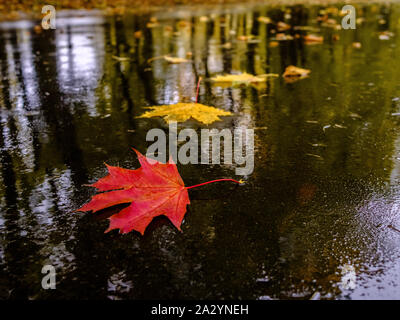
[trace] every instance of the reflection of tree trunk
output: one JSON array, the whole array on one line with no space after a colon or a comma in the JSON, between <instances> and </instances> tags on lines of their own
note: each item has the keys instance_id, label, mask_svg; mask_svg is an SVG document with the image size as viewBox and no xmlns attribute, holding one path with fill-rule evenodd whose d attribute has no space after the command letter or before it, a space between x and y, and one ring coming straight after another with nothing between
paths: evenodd
<instances>
[{"instance_id":1,"label":"reflection of tree trunk","mask_svg":"<svg viewBox=\"0 0 400 320\"><path fill-rule=\"evenodd\" d=\"M41 108L44 117L51 130L50 136L54 139L60 153L64 162L72 171L73 182L78 186L87 181L87 172L83 164L83 160L82 153L77 140L75 126L73 117L70 112L69 106L65 105L63 94L60 91L56 81L57 77L57 56L48 54L51 52L57 52L54 46L55 38L55 34L52 30L39 35L44 39L35 39L33 51L41 52L37 57L36 69L39 80L38 85L41 101ZM49 83L48 79L54 80ZM73 45L69 43L69 48Z\"/></svg>"},{"instance_id":2,"label":"reflection of tree trunk","mask_svg":"<svg viewBox=\"0 0 400 320\"><path fill-rule=\"evenodd\" d=\"M66 166L71 169L72 182L79 193L83 183L87 183L88 177L87 169L84 166L83 156L77 140L74 118L70 112L69 106L65 104L64 97L56 81L57 77L57 56L50 54L56 52L54 44L57 40L55 37L55 31L49 30L38 36L43 39L35 39L33 52L41 52L37 57L36 69L39 80L38 85L42 103L41 108L44 117L51 131L49 135L54 140L58 150L61 154L63 160ZM92 240L96 238L94 234L99 232L92 225L83 219L79 219L76 228L76 240L72 240L66 244L71 247L71 251L79 262L76 268L69 278L60 284L60 288L71 285L67 282L75 278L80 282L74 290L74 297L90 298L90 296L105 297L106 293L102 290L99 292L85 292L83 288L87 282L88 286L102 288L107 287L108 272L101 256L94 260L91 252L98 251L96 247L97 243ZM93 273L93 266L98 266L97 272ZM73 44L69 42L69 48L72 48ZM49 79L54 80L49 83Z\"/></svg>"},{"instance_id":3,"label":"reflection of tree trunk","mask_svg":"<svg viewBox=\"0 0 400 320\"><path fill-rule=\"evenodd\" d=\"M120 63L113 62L114 64L117 75L121 80L122 92L125 99L127 103L128 108L127 109L128 114L132 114L132 112L134 105L133 100L130 94L129 82L122 71L121 72L121 67ZM116 56L121 56L122 51L121 53L120 46L123 45L125 49L125 47L130 45L125 41L125 39L123 35L124 29L123 23L114 19L113 20L116 25L115 29L116 31L116 44L115 48L116 52Z\"/></svg>"},{"instance_id":4,"label":"reflection of tree trunk","mask_svg":"<svg viewBox=\"0 0 400 320\"><path fill-rule=\"evenodd\" d=\"M28 269L39 265L41 258L35 255L38 254L40 247L32 241L31 235L21 228L18 221L20 218L18 206L18 192L16 188L16 176L11 155L4 147L3 125L0 121L0 146L1 154L0 158L1 168L1 173L4 184L4 192L5 206L3 213L5 230L4 235L4 259L5 267L2 269L6 270L4 274L9 292L5 298L27 298L34 292L32 289L35 285L35 276L31 277ZM25 236L23 235L23 231L25 232Z\"/></svg>"},{"instance_id":5,"label":"reflection of tree trunk","mask_svg":"<svg viewBox=\"0 0 400 320\"><path fill-rule=\"evenodd\" d=\"M4 298L27 298L34 292L32 288L38 277L32 276L29 272L30 268L38 269L38 276L40 273L40 267L41 257L37 255L41 248L32 240L36 238L28 231L37 224L33 216L31 216L28 199L29 188L24 190L22 195L18 196L18 191L16 187L17 179L17 174L12 156L6 148L3 124L0 120L0 153L1 173L4 185L4 191L5 207L3 216L5 229L4 236L4 260L5 266L3 271L5 279L7 293ZM6 55L4 45L0 45L0 56L2 80L2 84L4 88L2 101L7 110L13 110L13 103L10 99L9 90L11 86L9 79L10 75L7 68L8 57ZM23 90L23 99L26 104L26 91L21 76L22 71L19 64L19 54L17 48L16 35L13 31L10 40L14 48L12 58L18 69L16 75L19 82L15 85L20 85ZM15 124L14 117L10 116L7 120L11 141L16 144L18 143L16 138L18 130ZM28 226L24 228L19 223L20 216L18 202L29 220ZM24 185L29 185L22 175L20 183ZM3 38L0 44L7 44Z\"/></svg>"},{"instance_id":6,"label":"reflection of tree trunk","mask_svg":"<svg viewBox=\"0 0 400 320\"><path fill-rule=\"evenodd\" d=\"M143 36L145 40L143 46L142 51L138 48L137 52L143 53L143 64L137 64L137 71L143 85L144 93L145 97L147 101L150 105L156 105L157 103L155 95L153 91L154 78L153 77L153 72L146 72L145 69L149 67L145 61L147 61L152 58L153 52L153 45L152 47L153 41L151 31L150 29L143 26L144 29Z\"/></svg>"}]
</instances>

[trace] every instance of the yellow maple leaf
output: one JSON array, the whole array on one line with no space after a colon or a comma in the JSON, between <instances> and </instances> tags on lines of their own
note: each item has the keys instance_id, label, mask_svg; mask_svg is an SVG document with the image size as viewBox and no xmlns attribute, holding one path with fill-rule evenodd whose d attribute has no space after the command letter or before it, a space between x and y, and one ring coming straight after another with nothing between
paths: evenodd
<instances>
[{"instance_id":1,"label":"yellow maple leaf","mask_svg":"<svg viewBox=\"0 0 400 320\"><path fill-rule=\"evenodd\" d=\"M233 114L228 111L222 110L214 107L208 106L198 103L178 103L170 105L152 106L147 108L152 109L144 113L138 118L162 117L167 123L174 122L183 122L191 118L196 120L205 124L210 124L216 121L220 121L220 116L228 116Z\"/></svg>"}]
</instances>

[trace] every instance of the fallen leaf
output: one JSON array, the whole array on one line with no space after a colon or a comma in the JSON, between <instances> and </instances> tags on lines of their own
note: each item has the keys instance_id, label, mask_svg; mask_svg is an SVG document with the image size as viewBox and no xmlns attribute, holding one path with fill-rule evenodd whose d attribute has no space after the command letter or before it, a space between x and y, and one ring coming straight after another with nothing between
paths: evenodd
<instances>
[{"instance_id":1,"label":"fallen leaf","mask_svg":"<svg viewBox=\"0 0 400 320\"><path fill-rule=\"evenodd\" d=\"M326 126L322 126L324 127L322 128L324 132L326 132L324 131L332 126L330 125L324 125Z\"/></svg>"},{"instance_id":2,"label":"fallen leaf","mask_svg":"<svg viewBox=\"0 0 400 320\"><path fill-rule=\"evenodd\" d=\"M283 72L283 76L286 82L293 82L307 77L311 71L310 70L301 68L291 65L286 68L284 74Z\"/></svg>"},{"instance_id":3,"label":"fallen leaf","mask_svg":"<svg viewBox=\"0 0 400 320\"><path fill-rule=\"evenodd\" d=\"M222 110L214 107L208 106L198 103L178 103L176 104L168 105L154 106L148 107L152 110L144 113L138 118L162 117L167 123L174 122L183 122L191 118L196 120L205 124L210 124L216 121L220 121L220 116L229 116L233 114L228 111Z\"/></svg>"},{"instance_id":4,"label":"fallen leaf","mask_svg":"<svg viewBox=\"0 0 400 320\"><path fill-rule=\"evenodd\" d=\"M121 62L125 61L129 61L131 59L127 57L122 57L114 56L113 54L112 58L116 60Z\"/></svg>"},{"instance_id":5,"label":"fallen leaf","mask_svg":"<svg viewBox=\"0 0 400 320\"><path fill-rule=\"evenodd\" d=\"M327 145L322 143L310 143L311 146L316 147L327 147Z\"/></svg>"},{"instance_id":6,"label":"fallen leaf","mask_svg":"<svg viewBox=\"0 0 400 320\"><path fill-rule=\"evenodd\" d=\"M109 228L104 232L108 232L114 229L119 229L121 233L127 233L133 230L140 232L143 236L145 230L154 218L161 215L166 216L178 230L181 230L181 225L186 211L186 207L190 202L187 189L218 181L232 181L238 183L243 183L232 179L220 179L207 182L197 185L189 187L185 187L184 183L178 172L176 165L171 159L166 163L162 163L146 157L137 150L133 149L137 154L141 167L135 170L127 169L106 165L108 170L108 175L100 179L90 186L95 188L102 192L93 196L90 202L89 202L76 211L90 211L94 212L121 204L131 204L118 213L114 214L109 218L110 222Z\"/></svg>"},{"instance_id":7,"label":"fallen leaf","mask_svg":"<svg viewBox=\"0 0 400 320\"><path fill-rule=\"evenodd\" d=\"M348 127L338 124L334 124L334 126L332 127L341 129L345 129Z\"/></svg>"},{"instance_id":8,"label":"fallen leaf","mask_svg":"<svg viewBox=\"0 0 400 320\"><path fill-rule=\"evenodd\" d=\"M146 62L151 63L153 61L161 59L163 59L169 63L174 64L184 63L190 61L184 58L174 57L173 57L166 55L164 56L160 56L151 58Z\"/></svg>"},{"instance_id":9,"label":"fallen leaf","mask_svg":"<svg viewBox=\"0 0 400 320\"><path fill-rule=\"evenodd\" d=\"M354 42L353 44L352 42L352 47L358 49L360 49L362 46L363 45L359 42Z\"/></svg>"},{"instance_id":10,"label":"fallen leaf","mask_svg":"<svg viewBox=\"0 0 400 320\"><path fill-rule=\"evenodd\" d=\"M322 159L324 158L319 155L308 153L305 154L308 156L313 157L319 160L324 160Z\"/></svg>"},{"instance_id":11,"label":"fallen leaf","mask_svg":"<svg viewBox=\"0 0 400 320\"><path fill-rule=\"evenodd\" d=\"M246 73L242 73L242 74L233 75L235 74L224 75L218 75L210 79L213 81L217 83L230 83L243 84L247 84L261 82L265 82L268 77L277 77L280 75L271 73L269 74L259 75L257 76Z\"/></svg>"},{"instance_id":12,"label":"fallen leaf","mask_svg":"<svg viewBox=\"0 0 400 320\"><path fill-rule=\"evenodd\" d=\"M175 64L184 63L190 61L184 58L172 57L168 56L164 56L164 58L168 63Z\"/></svg>"},{"instance_id":13,"label":"fallen leaf","mask_svg":"<svg viewBox=\"0 0 400 320\"><path fill-rule=\"evenodd\" d=\"M311 34L309 35L304 36L304 40L306 44L318 44L323 43L324 39L322 36L319 36Z\"/></svg>"},{"instance_id":14,"label":"fallen leaf","mask_svg":"<svg viewBox=\"0 0 400 320\"><path fill-rule=\"evenodd\" d=\"M275 39L277 41L289 41L294 39L293 36L284 34L285 33L277 33Z\"/></svg>"},{"instance_id":15,"label":"fallen leaf","mask_svg":"<svg viewBox=\"0 0 400 320\"><path fill-rule=\"evenodd\" d=\"M284 22L281 21L277 23L277 29L279 32L288 30L292 27L290 25L285 23L286 22Z\"/></svg>"},{"instance_id":16,"label":"fallen leaf","mask_svg":"<svg viewBox=\"0 0 400 320\"><path fill-rule=\"evenodd\" d=\"M267 24L273 23L272 22L272 20L268 17L261 16L256 19L260 22Z\"/></svg>"},{"instance_id":17,"label":"fallen leaf","mask_svg":"<svg viewBox=\"0 0 400 320\"><path fill-rule=\"evenodd\" d=\"M389 31L384 31L379 34L379 39L382 40L388 40L395 35L393 34L395 33L393 33Z\"/></svg>"},{"instance_id":18,"label":"fallen leaf","mask_svg":"<svg viewBox=\"0 0 400 320\"><path fill-rule=\"evenodd\" d=\"M254 38L256 37L253 35L240 35L242 36L238 36L237 39L237 40L241 41L245 41L247 42L256 40Z\"/></svg>"},{"instance_id":19,"label":"fallen leaf","mask_svg":"<svg viewBox=\"0 0 400 320\"><path fill-rule=\"evenodd\" d=\"M141 167L135 170L131 170L107 165L109 174L90 186L104 192L93 196L90 202L81 207L78 211L91 211L95 212L102 209L125 203L131 203L131 205L110 217L110 224L106 232L116 229L120 229L120 233L126 233L135 230L143 234L146 228L155 216L164 215L169 218L175 227L179 229L186 211L186 206L190 203L188 193L173 161L164 164L147 158L134 149L137 154Z\"/></svg>"},{"instance_id":20,"label":"fallen leaf","mask_svg":"<svg viewBox=\"0 0 400 320\"><path fill-rule=\"evenodd\" d=\"M359 114L355 113L350 113L349 116L354 119L361 119L362 118Z\"/></svg>"}]
</instances>

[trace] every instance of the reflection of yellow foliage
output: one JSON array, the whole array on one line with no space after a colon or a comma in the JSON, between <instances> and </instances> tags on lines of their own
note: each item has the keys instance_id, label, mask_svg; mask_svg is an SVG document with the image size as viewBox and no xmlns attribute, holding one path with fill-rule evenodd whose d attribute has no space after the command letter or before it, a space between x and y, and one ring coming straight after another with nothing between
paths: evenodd
<instances>
[{"instance_id":1,"label":"reflection of yellow foliage","mask_svg":"<svg viewBox=\"0 0 400 320\"><path fill-rule=\"evenodd\" d=\"M196 120L205 124L210 124L216 121L220 121L219 116L227 116L232 115L231 112L219 109L214 107L208 106L198 103L176 103L178 104L156 106L148 107L152 110L144 113L138 118L146 118L155 117L159 116L164 118L167 123L174 122L183 122L191 118L196 119Z\"/></svg>"},{"instance_id":2,"label":"reflection of yellow foliage","mask_svg":"<svg viewBox=\"0 0 400 320\"><path fill-rule=\"evenodd\" d=\"M235 84L235 83L240 84L245 83L243 84L248 84L260 82L265 82L267 77L277 77L280 75L274 74L267 74L256 76L246 73L241 73L243 74L235 75L219 75L212 78L210 79L216 82L220 83L222 82L226 83L227 82Z\"/></svg>"}]
</instances>

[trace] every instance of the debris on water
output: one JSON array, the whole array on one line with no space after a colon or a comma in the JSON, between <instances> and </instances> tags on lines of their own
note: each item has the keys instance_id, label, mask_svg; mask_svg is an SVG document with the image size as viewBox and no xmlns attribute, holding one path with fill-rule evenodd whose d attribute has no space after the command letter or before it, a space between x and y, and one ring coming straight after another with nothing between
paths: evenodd
<instances>
[{"instance_id":1,"label":"debris on water","mask_svg":"<svg viewBox=\"0 0 400 320\"><path fill-rule=\"evenodd\" d=\"M332 127L336 128L345 129L348 127L338 124L333 124L335 125Z\"/></svg>"},{"instance_id":2,"label":"debris on water","mask_svg":"<svg viewBox=\"0 0 400 320\"><path fill-rule=\"evenodd\" d=\"M165 55L163 56L159 56L151 58L147 60L147 63L151 63L151 62L156 60L163 59L169 63L172 64L176 64L188 62L190 60L183 58L177 57L173 57L169 55Z\"/></svg>"},{"instance_id":3,"label":"debris on water","mask_svg":"<svg viewBox=\"0 0 400 320\"><path fill-rule=\"evenodd\" d=\"M308 153L305 154L308 156L313 157L320 160L324 160L322 159L324 158L319 155Z\"/></svg>"},{"instance_id":4,"label":"debris on water","mask_svg":"<svg viewBox=\"0 0 400 320\"><path fill-rule=\"evenodd\" d=\"M322 126L324 127L322 128L324 132L326 132L324 131L332 126L330 125L324 125L326 126Z\"/></svg>"},{"instance_id":5,"label":"debris on water","mask_svg":"<svg viewBox=\"0 0 400 320\"><path fill-rule=\"evenodd\" d=\"M315 120L306 120L306 123L313 124L318 124L319 122Z\"/></svg>"},{"instance_id":6,"label":"debris on water","mask_svg":"<svg viewBox=\"0 0 400 320\"><path fill-rule=\"evenodd\" d=\"M316 147L327 147L327 145L322 143L310 143L311 146Z\"/></svg>"},{"instance_id":7,"label":"debris on water","mask_svg":"<svg viewBox=\"0 0 400 320\"><path fill-rule=\"evenodd\" d=\"M168 63L172 64L176 64L188 62L190 60L184 59L186 58L172 57L168 56L164 56L164 58Z\"/></svg>"},{"instance_id":8,"label":"debris on water","mask_svg":"<svg viewBox=\"0 0 400 320\"><path fill-rule=\"evenodd\" d=\"M379 34L379 39L382 40L388 40L395 35L394 34L394 33L388 31L384 31Z\"/></svg>"},{"instance_id":9,"label":"debris on water","mask_svg":"<svg viewBox=\"0 0 400 320\"><path fill-rule=\"evenodd\" d=\"M319 36L311 34L304 36L304 38L305 44L309 44L307 45L314 44L322 44L324 40L324 38L323 36Z\"/></svg>"},{"instance_id":10,"label":"debris on water","mask_svg":"<svg viewBox=\"0 0 400 320\"><path fill-rule=\"evenodd\" d=\"M120 57L113 55L112 58L116 60L121 62L125 61L129 61L131 59L127 57Z\"/></svg>"},{"instance_id":11,"label":"debris on water","mask_svg":"<svg viewBox=\"0 0 400 320\"><path fill-rule=\"evenodd\" d=\"M275 39L277 41L289 41L294 39L293 36L284 34L285 33L277 33Z\"/></svg>"},{"instance_id":12,"label":"debris on water","mask_svg":"<svg viewBox=\"0 0 400 320\"><path fill-rule=\"evenodd\" d=\"M350 117L356 119L361 119L362 118L359 114L355 113L353 113L353 112L349 114Z\"/></svg>"},{"instance_id":13,"label":"debris on water","mask_svg":"<svg viewBox=\"0 0 400 320\"><path fill-rule=\"evenodd\" d=\"M247 42L257 40L254 35L240 35L242 36L238 36L237 39L237 40L241 41L245 41Z\"/></svg>"},{"instance_id":14,"label":"debris on water","mask_svg":"<svg viewBox=\"0 0 400 320\"><path fill-rule=\"evenodd\" d=\"M267 24L273 23L272 22L272 20L268 17L261 16L256 19L260 22Z\"/></svg>"},{"instance_id":15,"label":"debris on water","mask_svg":"<svg viewBox=\"0 0 400 320\"><path fill-rule=\"evenodd\" d=\"M280 32L285 31L291 29L291 26L288 24L284 22L280 21L279 21L276 26L278 31Z\"/></svg>"},{"instance_id":16,"label":"debris on water","mask_svg":"<svg viewBox=\"0 0 400 320\"><path fill-rule=\"evenodd\" d=\"M292 65L289 65L285 70L282 76L283 76L286 82L293 82L305 78L310 74L311 70L297 67Z\"/></svg>"}]
</instances>

